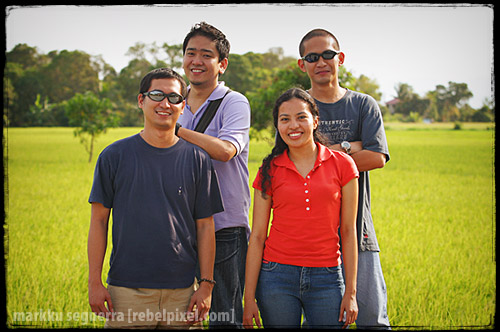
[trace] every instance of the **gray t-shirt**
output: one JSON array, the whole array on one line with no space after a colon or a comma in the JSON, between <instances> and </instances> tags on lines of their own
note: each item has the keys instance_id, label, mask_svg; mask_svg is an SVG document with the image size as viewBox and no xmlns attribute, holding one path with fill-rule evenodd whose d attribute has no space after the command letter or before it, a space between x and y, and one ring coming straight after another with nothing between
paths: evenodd
<instances>
[{"instance_id":1,"label":"gray t-shirt","mask_svg":"<svg viewBox=\"0 0 500 332\"><path fill-rule=\"evenodd\" d=\"M163 149L154 147L145 142L140 135L138 134L113 143L102 151L96 165L93 185L88 202L99 202L108 208L112 208L112 239L113 245L107 282L111 285L134 288L184 288L193 284L197 259L196 219L209 217L223 210L217 177L208 154L200 148L181 139L172 147Z\"/></svg>"},{"instance_id":2,"label":"gray t-shirt","mask_svg":"<svg viewBox=\"0 0 500 332\"><path fill-rule=\"evenodd\" d=\"M330 144L338 144L344 141L362 141L363 149L382 153L386 155L386 161L389 161L390 157L381 113L378 105L374 98L368 95L353 91L347 90L346 94L340 100L335 103L324 103L316 100L320 113L319 129L322 134L325 135ZM359 180L359 194L357 223L358 239L358 246L361 251L379 251L379 248L376 236L371 213L371 202L370 191L369 172L360 172Z\"/></svg>"}]
</instances>

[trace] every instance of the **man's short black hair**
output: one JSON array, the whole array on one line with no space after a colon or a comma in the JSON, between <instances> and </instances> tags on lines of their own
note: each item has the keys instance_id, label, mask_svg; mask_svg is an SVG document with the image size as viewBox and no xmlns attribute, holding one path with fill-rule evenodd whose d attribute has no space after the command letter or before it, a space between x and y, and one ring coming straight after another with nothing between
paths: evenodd
<instances>
[{"instance_id":1,"label":"man's short black hair","mask_svg":"<svg viewBox=\"0 0 500 332\"><path fill-rule=\"evenodd\" d=\"M183 54L185 54L188 42L193 37L200 35L206 37L211 40L215 41L215 45L217 50L219 54L219 62L228 57L230 50L230 44L225 35L219 30L213 26L205 22L201 22L194 25L191 30L186 36L183 43Z\"/></svg>"},{"instance_id":2,"label":"man's short black hair","mask_svg":"<svg viewBox=\"0 0 500 332\"><path fill-rule=\"evenodd\" d=\"M151 71L142 78L140 85L139 93L144 93L148 91L151 85L152 80L157 79L174 79L178 80L181 86L181 95L185 98L187 95L187 85L185 81L182 76L170 68L158 68Z\"/></svg>"}]
</instances>

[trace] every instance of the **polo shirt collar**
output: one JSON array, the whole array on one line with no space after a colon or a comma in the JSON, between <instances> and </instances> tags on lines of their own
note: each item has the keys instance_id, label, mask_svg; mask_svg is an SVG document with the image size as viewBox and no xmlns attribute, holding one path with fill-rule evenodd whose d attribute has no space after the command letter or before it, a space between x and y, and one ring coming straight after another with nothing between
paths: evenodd
<instances>
[{"instance_id":1,"label":"polo shirt collar","mask_svg":"<svg viewBox=\"0 0 500 332\"><path fill-rule=\"evenodd\" d=\"M315 143L319 150L317 158L313 169L317 168L319 165L333 156L333 152L328 148L320 143ZM295 165L290 159L288 155L288 148L285 152L278 156L273 159L273 163L277 166L286 167L292 169L296 169Z\"/></svg>"},{"instance_id":2,"label":"polo shirt collar","mask_svg":"<svg viewBox=\"0 0 500 332\"><path fill-rule=\"evenodd\" d=\"M229 88L225 87L225 82L223 81L219 81L216 87L212 92L205 102L205 103L209 102L213 100L219 99L223 97L228 89ZM191 85L190 85L187 87L188 95L191 89Z\"/></svg>"}]
</instances>

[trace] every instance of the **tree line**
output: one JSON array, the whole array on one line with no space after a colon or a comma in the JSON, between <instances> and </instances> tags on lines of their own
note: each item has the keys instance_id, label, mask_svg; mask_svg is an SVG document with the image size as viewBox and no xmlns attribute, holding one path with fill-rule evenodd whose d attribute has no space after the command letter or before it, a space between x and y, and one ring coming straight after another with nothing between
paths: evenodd
<instances>
[{"instance_id":1,"label":"tree line","mask_svg":"<svg viewBox=\"0 0 500 332\"><path fill-rule=\"evenodd\" d=\"M152 69L160 67L170 67L182 74L182 45L135 43L126 54L130 59L129 64L118 72L100 56L94 56L81 51L52 51L47 54L40 53L37 48L24 44L19 44L6 54L6 61L4 69L4 124L13 127L42 126L80 126L74 111L79 100L83 102L82 95L94 100L87 105L99 106L110 126L142 126L143 116L137 105L137 95L141 78ZM306 89L310 87L308 76L297 67L296 58L285 56L282 48L276 47L265 53L249 52L243 55L231 54L229 58L229 69L220 77L229 87L246 95L250 102L252 113L252 127L258 130L272 127L271 111L276 98L289 87L298 86ZM492 101L485 101L481 108L475 110L467 102L473 96L465 83L448 82L448 86L438 85L434 91L430 91L424 96L417 95L411 86L402 82L395 86L396 99L389 106L381 104L381 109L386 119L404 121L464 121L487 122L494 121L494 109ZM342 66L339 75L340 84L344 87L371 95L380 103L381 93L375 80L363 75L356 77Z\"/></svg>"}]
</instances>

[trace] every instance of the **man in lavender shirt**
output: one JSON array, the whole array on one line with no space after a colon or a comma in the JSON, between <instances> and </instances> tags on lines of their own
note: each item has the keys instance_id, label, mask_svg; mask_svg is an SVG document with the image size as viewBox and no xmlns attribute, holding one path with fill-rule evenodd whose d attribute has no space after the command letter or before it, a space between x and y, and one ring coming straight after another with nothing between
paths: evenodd
<instances>
[{"instance_id":1,"label":"man in lavender shirt","mask_svg":"<svg viewBox=\"0 0 500 332\"><path fill-rule=\"evenodd\" d=\"M248 219L250 199L248 161L250 117L250 106L246 97L234 90L225 95L228 90L224 83L218 81L219 74L223 74L227 67L230 45L223 32L204 22L194 25L183 42L183 69L190 83L184 112L178 119L177 136L202 148L210 155L219 179L219 184L225 211L214 215L216 238L216 254L214 272L215 285L213 293L210 315L210 327L216 328L227 327L242 327L242 299L244 287L244 269L250 229ZM212 100L224 97L215 116L203 134L194 130Z\"/></svg>"}]
</instances>

